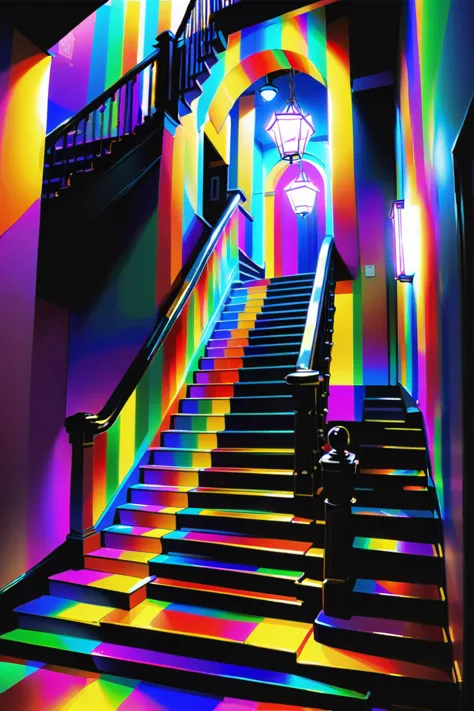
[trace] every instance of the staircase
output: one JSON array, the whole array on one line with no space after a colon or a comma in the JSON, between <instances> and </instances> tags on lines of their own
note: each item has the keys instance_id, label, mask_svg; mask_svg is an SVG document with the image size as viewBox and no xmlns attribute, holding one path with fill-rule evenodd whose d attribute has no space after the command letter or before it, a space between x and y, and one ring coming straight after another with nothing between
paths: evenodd
<instances>
[{"instance_id":1,"label":"staircase","mask_svg":"<svg viewBox=\"0 0 474 711\"><path fill-rule=\"evenodd\" d=\"M399 394L367 389L364 416L355 441L362 463L356 482L353 613L352 620L333 619L321 612L324 533L322 500L293 495L293 406L284 376L294 370L301 342L314 276L304 275L235 283L191 384L159 446L151 447L138 484L129 487L128 502L116 508L116 522L102 531L100 547L85 554L82 568L50 576L49 593L16 608L17 627L0 637L0 653L157 682L188 689L263 700L276 709L278 704L300 704L312 709L374 709L396 711L395 703L445 711L455 707L451 671L451 654L444 589L440 522L436 511L434 489L427 474L423 430L407 424L407 413Z\"/></svg>"}]
</instances>

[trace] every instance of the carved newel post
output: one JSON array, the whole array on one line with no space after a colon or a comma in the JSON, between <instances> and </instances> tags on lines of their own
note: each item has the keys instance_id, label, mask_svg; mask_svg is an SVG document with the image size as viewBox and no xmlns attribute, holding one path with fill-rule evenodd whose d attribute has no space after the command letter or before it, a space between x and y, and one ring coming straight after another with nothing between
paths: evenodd
<instances>
[{"instance_id":1,"label":"carved newel post","mask_svg":"<svg viewBox=\"0 0 474 711\"><path fill-rule=\"evenodd\" d=\"M332 449L329 453L323 456L320 461L322 472L323 491L325 498L325 545L323 595L323 610L326 615L347 619L351 618L351 609L350 598L353 584L352 577L352 546L353 542L352 519L352 505L356 504L353 497L354 487L354 478L358 464L355 455L347 451L350 439L349 431L343 427L333 427L328 434L328 442Z\"/></svg>"}]
</instances>

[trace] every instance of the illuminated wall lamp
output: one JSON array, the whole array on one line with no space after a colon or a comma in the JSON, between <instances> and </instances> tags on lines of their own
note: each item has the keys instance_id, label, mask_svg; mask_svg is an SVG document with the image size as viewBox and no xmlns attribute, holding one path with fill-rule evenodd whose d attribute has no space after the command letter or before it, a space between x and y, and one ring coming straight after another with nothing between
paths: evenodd
<instances>
[{"instance_id":1,"label":"illuminated wall lamp","mask_svg":"<svg viewBox=\"0 0 474 711\"><path fill-rule=\"evenodd\" d=\"M395 256L395 279L401 282L413 283L414 274L407 274L405 266L404 244L403 221L404 200L395 200L392 204L389 216L392 222Z\"/></svg>"}]
</instances>

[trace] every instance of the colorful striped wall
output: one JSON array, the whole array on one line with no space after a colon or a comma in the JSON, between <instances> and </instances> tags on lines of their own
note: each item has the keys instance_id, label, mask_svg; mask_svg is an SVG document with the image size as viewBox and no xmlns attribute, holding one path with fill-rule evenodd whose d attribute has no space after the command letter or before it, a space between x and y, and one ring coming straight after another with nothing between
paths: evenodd
<instances>
[{"instance_id":1,"label":"colorful striped wall","mask_svg":"<svg viewBox=\"0 0 474 711\"><path fill-rule=\"evenodd\" d=\"M35 498L31 493L28 456L30 411L30 390L33 355L33 334L35 311L36 271L39 231L40 200L47 103L47 90L51 59L19 33L3 23L0 17L0 338L1 342L0 395L0 447L2 467L0 506L0 534L4 551L0 568L0 587L21 574L48 553L57 543L53 532L42 528L41 521L30 516ZM53 488L56 483L53 472L47 483ZM45 506L53 514L48 502Z\"/></svg>"},{"instance_id":2,"label":"colorful striped wall","mask_svg":"<svg viewBox=\"0 0 474 711\"><path fill-rule=\"evenodd\" d=\"M156 38L159 33L166 30L176 30L187 6L189 0L109 0L49 50L53 55L49 95L48 118L48 132L76 113L110 86L145 57L153 51Z\"/></svg>"},{"instance_id":3,"label":"colorful striped wall","mask_svg":"<svg viewBox=\"0 0 474 711\"><path fill-rule=\"evenodd\" d=\"M213 326L213 317L223 300L234 277L238 262L238 232L244 225L245 217L238 208L225 228L213 253L191 296L161 349L157 353L146 374L122 411L117 421L110 430L96 438L94 446L94 480L93 499L94 521L99 518L124 479L138 463L151 443L184 384L192 381L192 374Z\"/></svg>"},{"instance_id":4,"label":"colorful striped wall","mask_svg":"<svg viewBox=\"0 0 474 711\"><path fill-rule=\"evenodd\" d=\"M462 667L463 563L462 473L463 469L461 353L461 331L467 327L460 320L460 281L452 151L472 97L474 82L474 50L472 40L474 8L468 0L429 2L425 0L410 0L407 4L400 71L399 118L397 129L398 197L405 199L406 226L405 247L409 264L415 273L413 284L398 284L398 335L400 380L419 402L426 422L432 466L445 525L445 538L450 618L457 662Z\"/></svg>"}]
</instances>

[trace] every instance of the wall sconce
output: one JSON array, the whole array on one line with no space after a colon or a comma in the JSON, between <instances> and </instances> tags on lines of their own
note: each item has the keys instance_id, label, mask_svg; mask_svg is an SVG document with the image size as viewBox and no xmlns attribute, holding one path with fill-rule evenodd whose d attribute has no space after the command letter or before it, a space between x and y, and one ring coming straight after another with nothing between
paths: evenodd
<instances>
[{"instance_id":1,"label":"wall sconce","mask_svg":"<svg viewBox=\"0 0 474 711\"><path fill-rule=\"evenodd\" d=\"M392 204L389 216L392 221L394 245L395 257L395 278L401 282L413 283L414 274L407 274L405 266L404 241L403 220L404 200L394 200Z\"/></svg>"}]
</instances>

